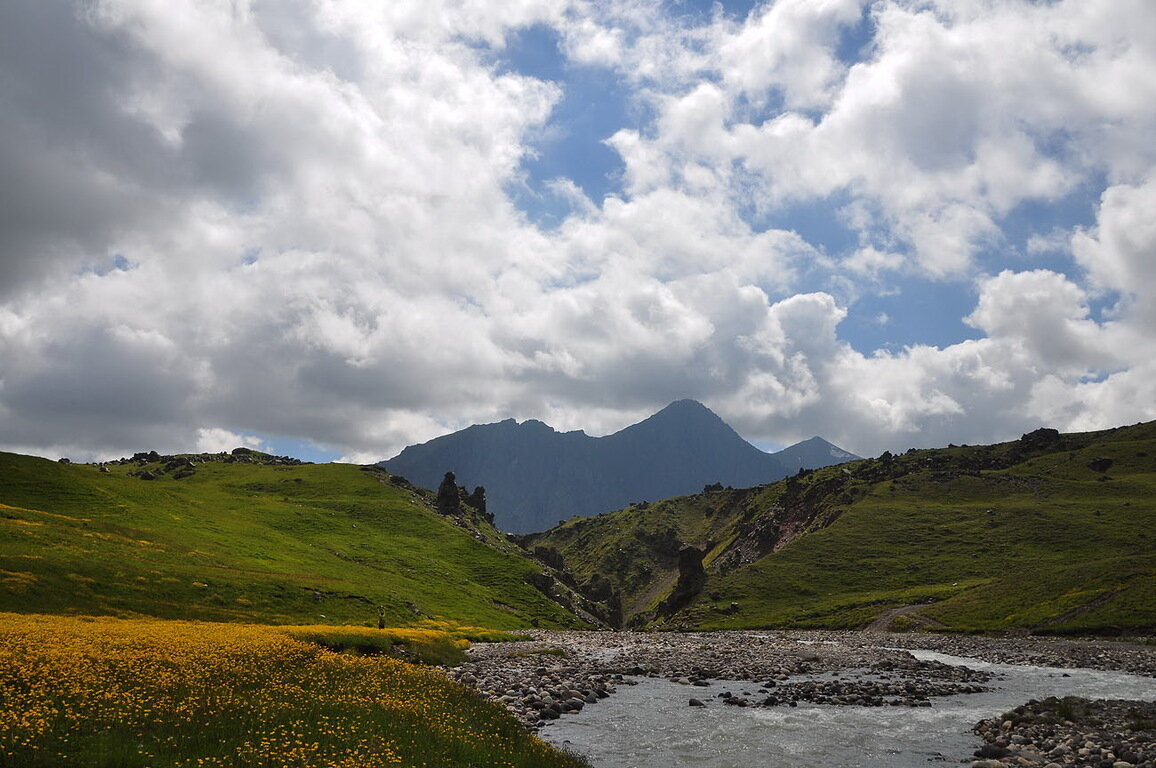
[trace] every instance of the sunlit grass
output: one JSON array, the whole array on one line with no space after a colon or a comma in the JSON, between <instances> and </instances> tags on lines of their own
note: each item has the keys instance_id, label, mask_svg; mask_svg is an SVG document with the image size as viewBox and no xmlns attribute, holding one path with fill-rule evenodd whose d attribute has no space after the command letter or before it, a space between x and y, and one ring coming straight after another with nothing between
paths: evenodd
<instances>
[{"instance_id":1,"label":"sunlit grass","mask_svg":"<svg viewBox=\"0 0 1156 768\"><path fill-rule=\"evenodd\" d=\"M388 481L384 474L338 464L287 466L209 462L198 465L195 474L178 480L170 473L149 482L130 475L143 469L134 463L105 468L0 453L0 611L280 624L338 624L376 627L380 618L391 626L416 626L431 618L501 629L582 625L582 621L534 587L526 578L541 569L507 538L487 525L469 531L434 511L424 495ZM144 467L160 474L163 463Z\"/></svg>"},{"instance_id":2,"label":"sunlit grass","mask_svg":"<svg viewBox=\"0 0 1156 768\"><path fill-rule=\"evenodd\" d=\"M0 767L19 768L58 766L122 768L376 768L380 766L567 766L580 764L523 731L509 714L455 684L436 670L418 667L383 654L336 653L304 638L341 637L342 627L286 627L145 620L94 619L0 614ZM466 642L439 629L355 630L360 639L377 637L381 647L403 645L416 656L433 655Z\"/></svg>"},{"instance_id":3,"label":"sunlit grass","mask_svg":"<svg viewBox=\"0 0 1156 768\"><path fill-rule=\"evenodd\" d=\"M515 634L475 627L458 626L448 622L428 620L415 627L376 629L348 626L286 626L278 629L297 639L312 643L333 651L354 653L362 655L386 654L425 664L456 664L464 660L463 650L471 645L469 641L498 642L522 639Z\"/></svg>"}]
</instances>

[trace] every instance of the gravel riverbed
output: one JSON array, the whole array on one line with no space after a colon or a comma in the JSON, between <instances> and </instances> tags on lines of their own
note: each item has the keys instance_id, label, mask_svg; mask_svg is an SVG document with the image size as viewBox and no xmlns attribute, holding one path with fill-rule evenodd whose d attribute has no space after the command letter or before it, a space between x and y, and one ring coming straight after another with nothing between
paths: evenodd
<instances>
[{"instance_id":1,"label":"gravel riverbed","mask_svg":"<svg viewBox=\"0 0 1156 768\"><path fill-rule=\"evenodd\" d=\"M643 677L661 677L687 686L687 706L790 707L804 703L838 706L931 706L935 697L983 691L991 675L985 671L914 658L907 650L927 650L995 663L1122 671L1156 678L1156 646L1137 642L1026 637L1002 638L846 632L754 632L666 633L534 631L519 642L474 645L468 662L448 671L451 676L510 709L525 726L534 731L561 717L572 716ZM1108 708L1073 701L1061 707L1033 701L1011 713L995 713L975 728L988 743L981 754L957 758L978 768L1001 766L1095 766L1099 768L1156 767L1156 754L1150 729L1153 703L1122 702Z\"/></svg>"}]
</instances>

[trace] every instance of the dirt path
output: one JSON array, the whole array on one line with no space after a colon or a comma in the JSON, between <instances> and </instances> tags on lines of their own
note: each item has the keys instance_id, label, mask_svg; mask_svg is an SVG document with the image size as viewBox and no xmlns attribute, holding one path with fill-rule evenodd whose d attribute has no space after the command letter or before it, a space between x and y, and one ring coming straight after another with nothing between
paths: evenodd
<instances>
[{"instance_id":1,"label":"dirt path","mask_svg":"<svg viewBox=\"0 0 1156 768\"><path fill-rule=\"evenodd\" d=\"M884 612L863 629L867 632L889 632L895 620L901 616L908 616L917 627L924 629L929 627L944 626L943 624L918 613L918 610L922 608L924 604L913 604L889 609Z\"/></svg>"},{"instance_id":2,"label":"dirt path","mask_svg":"<svg viewBox=\"0 0 1156 768\"><path fill-rule=\"evenodd\" d=\"M1070 610L1059 616L1044 622L1045 625L1061 624L1083 615L1106 604L1114 599L1120 594L1122 590L1113 590L1100 595L1086 603Z\"/></svg>"}]
</instances>

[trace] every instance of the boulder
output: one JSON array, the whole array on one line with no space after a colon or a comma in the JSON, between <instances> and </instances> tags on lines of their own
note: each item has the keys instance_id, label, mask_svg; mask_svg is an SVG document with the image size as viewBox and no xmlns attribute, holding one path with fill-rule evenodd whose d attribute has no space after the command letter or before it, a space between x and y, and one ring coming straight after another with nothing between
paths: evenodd
<instances>
[{"instance_id":1,"label":"boulder","mask_svg":"<svg viewBox=\"0 0 1156 768\"><path fill-rule=\"evenodd\" d=\"M461 500L461 493L456 483L456 478L453 471L446 472L438 489L435 503L438 512L443 515L453 515L460 512Z\"/></svg>"}]
</instances>

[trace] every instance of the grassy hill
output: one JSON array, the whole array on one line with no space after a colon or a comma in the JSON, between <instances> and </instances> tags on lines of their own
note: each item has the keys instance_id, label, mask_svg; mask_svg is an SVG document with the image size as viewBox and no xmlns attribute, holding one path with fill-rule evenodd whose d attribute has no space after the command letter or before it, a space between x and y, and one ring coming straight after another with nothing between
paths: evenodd
<instances>
[{"instance_id":1,"label":"grassy hill","mask_svg":"<svg viewBox=\"0 0 1156 768\"><path fill-rule=\"evenodd\" d=\"M917 626L963 631L1023 628L1061 633L1156 628L1156 423L1068 436L1044 429L1002 445L914 451L831 467L753 489L719 489L586 519L575 519L524 542L549 557L558 557L590 592L614 592L628 623L697 628L799 627L855 628L877 620L884 626Z\"/></svg>"},{"instance_id":2,"label":"grassy hill","mask_svg":"<svg viewBox=\"0 0 1156 768\"><path fill-rule=\"evenodd\" d=\"M335 464L307 465L244 451L236 455L169 457L146 455L102 467L60 463L0 452L0 612L90 614L276 623L377 624L380 605L388 626L409 625L431 618L501 629L530 626L579 626L583 621L531 583L564 595L566 590L478 515L467 509L456 520L433 512L428 494L396 480L380 469Z\"/></svg>"},{"instance_id":3,"label":"grassy hill","mask_svg":"<svg viewBox=\"0 0 1156 768\"><path fill-rule=\"evenodd\" d=\"M1068 436L1044 429L1005 444L912 451L806 472L773 484L749 489L709 487L702 493L629 508L592 518L575 518L548 532L522 537L523 551L467 507L455 518L433 512L430 495L374 467L302 465L256 454L177 457L140 456L102 468L0 453L0 611L126 615L283 623L375 623L381 606L388 625L413 624L432 617L495 628L581 625L598 600L603 614L635 626L714 628L916 626L963 631L1023 628L1059 632L1153 629L1156 622L1156 423ZM579 598L567 584L579 586L589 599Z\"/></svg>"}]
</instances>

